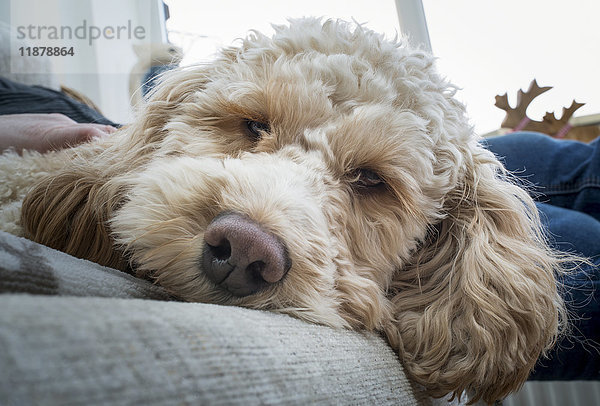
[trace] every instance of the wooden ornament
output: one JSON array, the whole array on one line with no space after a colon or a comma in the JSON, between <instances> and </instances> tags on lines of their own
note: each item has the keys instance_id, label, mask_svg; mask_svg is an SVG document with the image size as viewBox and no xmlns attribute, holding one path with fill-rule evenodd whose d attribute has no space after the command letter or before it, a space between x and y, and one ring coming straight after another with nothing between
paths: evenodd
<instances>
[{"instance_id":1,"label":"wooden ornament","mask_svg":"<svg viewBox=\"0 0 600 406\"><path fill-rule=\"evenodd\" d=\"M553 88L549 86L540 87L534 78L526 92L519 88L517 95L517 104L514 108L509 105L507 93L495 96L495 106L505 111L506 115L500 127L504 129L509 129L513 131L534 131L546 134L555 138L570 139L586 142L590 142L600 135L600 126L596 123L589 125L572 125L569 122L574 112L584 105L584 103L577 103L574 99L570 107L563 109L560 119L557 118L553 112L547 112L541 121L533 120L527 116L526 111L531 102L538 96Z\"/></svg>"}]
</instances>

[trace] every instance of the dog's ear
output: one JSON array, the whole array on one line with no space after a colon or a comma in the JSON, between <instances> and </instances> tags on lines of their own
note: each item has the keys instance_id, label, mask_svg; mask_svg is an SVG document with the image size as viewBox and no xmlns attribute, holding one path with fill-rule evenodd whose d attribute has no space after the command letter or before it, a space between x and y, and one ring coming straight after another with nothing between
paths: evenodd
<instances>
[{"instance_id":1,"label":"dog's ear","mask_svg":"<svg viewBox=\"0 0 600 406\"><path fill-rule=\"evenodd\" d=\"M45 178L36 184L23 201L21 216L21 223L25 232L25 236L35 241L78 257L87 259L103 265L125 270L127 266L120 253L113 246L106 220L119 205L124 197L124 190L114 182L103 180L100 170L94 170L93 166L68 164L69 168L59 173Z\"/></svg>"},{"instance_id":2,"label":"dog's ear","mask_svg":"<svg viewBox=\"0 0 600 406\"><path fill-rule=\"evenodd\" d=\"M549 249L544 237L535 205L526 192L509 180L501 165L489 151L477 146L472 148L456 187L447 195L444 204L445 218L433 229L408 266L398 271L394 278L391 297L394 307L395 319L387 334L392 345L398 348L410 375L434 394L441 396L451 392L459 396L466 390L474 401L480 398L491 403L518 389L527 378L538 357L553 345L564 324L565 316L564 304L558 292L556 278L567 260Z\"/></svg>"}]
</instances>

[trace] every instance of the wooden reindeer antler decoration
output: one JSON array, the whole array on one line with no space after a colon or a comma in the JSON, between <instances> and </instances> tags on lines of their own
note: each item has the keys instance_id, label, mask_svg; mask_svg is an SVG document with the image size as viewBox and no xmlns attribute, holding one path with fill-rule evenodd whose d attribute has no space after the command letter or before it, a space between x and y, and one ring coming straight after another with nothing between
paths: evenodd
<instances>
[{"instance_id":1,"label":"wooden reindeer antler decoration","mask_svg":"<svg viewBox=\"0 0 600 406\"><path fill-rule=\"evenodd\" d=\"M541 121L532 120L527 116L526 111L531 102L539 95L553 88L551 87L540 87L534 78L526 92L520 89L517 94L517 104L515 108L510 107L507 93L495 96L495 106L507 112L501 126L503 128L508 128L514 131L524 130L541 132L557 138L564 138L580 140L587 143L600 135L600 126L596 125L580 126L574 127L569 124L569 120L575 111L584 105L584 103L577 103L574 99L570 107L564 108L560 119L557 119L554 113L547 112Z\"/></svg>"},{"instance_id":2,"label":"wooden reindeer antler decoration","mask_svg":"<svg viewBox=\"0 0 600 406\"><path fill-rule=\"evenodd\" d=\"M501 125L502 128L508 128L518 130L524 129L526 126L528 130L537 131L541 131L546 128L543 122L541 122L532 120L527 117L526 111L533 99L551 89L553 87L540 87L535 79L531 83L528 90L525 92L520 88L517 94L517 104L515 108L511 107L508 101L508 96L506 92L503 96L497 95L495 98L495 106L506 111L506 115Z\"/></svg>"},{"instance_id":3,"label":"wooden reindeer antler decoration","mask_svg":"<svg viewBox=\"0 0 600 406\"><path fill-rule=\"evenodd\" d=\"M547 112L543 118L543 122L547 124L551 135L553 133L555 137L560 138L564 138L567 132L572 128L568 122L571 117L576 110L585 105L585 103L578 103L573 99L571 106L567 108L563 107L562 116L558 120L553 112ZM562 134L558 133L562 131Z\"/></svg>"}]
</instances>

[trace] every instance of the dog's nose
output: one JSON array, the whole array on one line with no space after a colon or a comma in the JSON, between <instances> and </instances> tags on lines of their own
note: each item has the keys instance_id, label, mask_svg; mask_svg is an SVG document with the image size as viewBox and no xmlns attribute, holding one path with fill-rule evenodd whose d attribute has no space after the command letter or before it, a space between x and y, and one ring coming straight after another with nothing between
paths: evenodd
<instances>
[{"instance_id":1,"label":"dog's nose","mask_svg":"<svg viewBox=\"0 0 600 406\"><path fill-rule=\"evenodd\" d=\"M263 229L260 225L243 215L231 212L227 212L216 216L207 227L204 235L203 268L206 275L210 280L224 288L235 296L242 297L255 293L270 285L282 280L291 266L291 262L285 246L279 238Z\"/></svg>"}]
</instances>

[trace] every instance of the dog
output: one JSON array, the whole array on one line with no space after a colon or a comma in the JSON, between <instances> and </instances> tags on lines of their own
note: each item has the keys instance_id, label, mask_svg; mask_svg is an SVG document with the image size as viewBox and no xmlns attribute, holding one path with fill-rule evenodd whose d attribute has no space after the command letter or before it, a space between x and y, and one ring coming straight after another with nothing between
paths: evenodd
<instances>
[{"instance_id":1,"label":"dog","mask_svg":"<svg viewBox=\"0 0 600 406\"><path fill-rule=\"evenodd\" d=\"M58 250L155 281L180 299L282 312L309 322L335 327L381 332L398 353L409 376L435 396L470 394L470 400L493 402L520 388L541 355L551 348L567 324L565 306L556 286L566 267L565 256L549 248L534 203L526 191L514 182L494 155L483 147L466 118L465 107L454 98L456 88L436 72L433 57L396 39L390 40L356 23L306 18L276 28L272 37L253 31L238 45L223 49L212 63L181 68L165 73L134 121L111 136L69 149L42 155L31 152L4 154L0 167L20 177L7 176L3 193L3 227Z\"/></svg>"}]
</instances>

